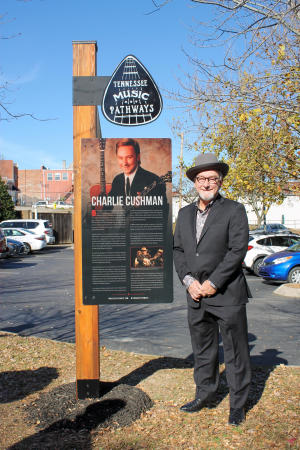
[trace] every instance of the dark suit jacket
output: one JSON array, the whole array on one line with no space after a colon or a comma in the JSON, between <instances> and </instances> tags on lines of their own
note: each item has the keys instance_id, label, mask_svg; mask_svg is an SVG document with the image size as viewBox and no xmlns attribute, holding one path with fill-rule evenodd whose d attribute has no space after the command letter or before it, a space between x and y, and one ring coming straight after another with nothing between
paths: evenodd
<instances>
[{"instance_id":1,"label":"dark suit jacket","mask_svg":"<svg viewBox=\"0 0 300 450\"><path fill-rule=\"evenodd\" d=\"M240 203L218 196L210 210L197 245L196 240L196 224L197 204L193 203L181 209L178 216L174 238L174 256L175 268L182 283L186 274L190 274L202 283L208 279L214 283L218 289L216 294L209 298L200 300L210 305L221 306L239 305L246 303L251 295L242 270L242 263L247 251L249 234L247 217L244 206ZM187 291L188 305L194 308L200 308L200 303L194 301Z\"/></svg>"},{"instance_id":2,"label":"dark suit jacket","mask_svg":"<svg viewBox=\"0 0 300 450\"><path fill-rule=\"evenodd\" d=\"M154 181L159 182L159 177L155 174L140 167L139 167L132 182L131 186L130 195L133 196L137 195L137 193L141 193L144 189L146 187L150 186ZM125 178L124 173L116 175L112 183L112 187L110 193L107 195L114 196L120 196L125 195ZM149 195L160 195L164 196L164 204L166 200L166 189L165 184L158 184L150 193L149 191Z\"/></svg>"}]
</instances>

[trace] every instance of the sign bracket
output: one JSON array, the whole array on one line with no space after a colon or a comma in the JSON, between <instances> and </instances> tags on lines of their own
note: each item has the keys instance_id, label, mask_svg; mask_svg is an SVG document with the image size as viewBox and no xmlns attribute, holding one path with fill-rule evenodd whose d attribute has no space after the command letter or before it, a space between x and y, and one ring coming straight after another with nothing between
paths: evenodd
<instances>
[{"instance_id":1,"label":"sign bracket","mask_svg":"<svg viewBox=\"0 0 300 450\"><path fill-rule=\"evenodd\" d=\"M94 106L102 104L103 97L105 89L111 78L110 76L73 76L73 87L72 91L73 95L73 106Z\"/></svg>"}]
</instances>

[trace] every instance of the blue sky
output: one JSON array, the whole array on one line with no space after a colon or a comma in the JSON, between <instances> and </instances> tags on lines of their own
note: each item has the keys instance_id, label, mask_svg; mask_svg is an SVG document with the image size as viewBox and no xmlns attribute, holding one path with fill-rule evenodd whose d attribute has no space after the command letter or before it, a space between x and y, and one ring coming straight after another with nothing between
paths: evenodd
<instances>
[{"instance_id":1,"label":"blue sky","mask_svg":"<svg viewBox=\"0 0 300 450\"><path fill-rule=\"evenodd\" d=\"M161 91L164 102L164 109L159 118L151 124L135 127L123 127L109 123L100 112L101 129L104 137L169 137L173 139L173 166L177 165L177 157L180 146L179 139L174 139L170 126L173 118L186 118L181 108L170 108L170 101L164 96L164 89L178 89L177 77L183 77L183 71L189 67L181 48L191 49L189 27L193 25L195 19L204 20L212 10L195 4L188 0L174 0L159 11L151 14L147 14L155 9L151 0L117 0L113 1L99 0L2 0L0 13L4 15L0 23L1 36L12 38L0 40L0 84L6 81L10 81L9 90L5 99L10 110L17 113L26 112L43 119L56 119L47 121L37 121L29 118L7 121L0 121L0 158L13 159L21 169L36 169L43 165L55 170L62 167L62 160L66 160L69 167L73 159L72 126L72 41L95 40L98 44L98 75L111 75L123 58L129 54L135 55L144 65L150 73ZM188 152L185 159L191 159L192 155Z\"/></svg>"}]
</instances>

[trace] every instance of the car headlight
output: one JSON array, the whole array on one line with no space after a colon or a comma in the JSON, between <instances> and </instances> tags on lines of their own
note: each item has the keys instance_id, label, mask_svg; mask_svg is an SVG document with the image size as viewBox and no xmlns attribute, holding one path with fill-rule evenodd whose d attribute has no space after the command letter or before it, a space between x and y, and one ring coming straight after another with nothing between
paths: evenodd
<instances>
[{"instance_id":1,"label":"car headlight","mask_svg":"<svg viewBox=\"0 0 300 450\"><path fill-rule=\"evenodd\" d=\"M288 257L284 257L273 260L273 264L280 264L285 262L291 259L293 257L291 256L286 256Z\"/></svg>"}]
</instances>

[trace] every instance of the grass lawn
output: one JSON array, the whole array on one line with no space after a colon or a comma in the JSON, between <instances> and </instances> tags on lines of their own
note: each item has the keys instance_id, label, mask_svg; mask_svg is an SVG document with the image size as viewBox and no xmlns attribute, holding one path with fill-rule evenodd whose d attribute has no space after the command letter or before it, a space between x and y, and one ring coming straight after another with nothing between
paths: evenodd
<instances>
[{"instance_id":1,"label":"grass lawn","mask_svg":"<svg viewBox=\"0 0 300 450\"><path fill-rule=\"evenodd\" d=\"M131 420L123 427L114 419L106 426L101 425L100 417L103 412L108 416L114 413L110 408L112 403L98 399L75 402L75 345L37 338L27 338L0 331L0 449L85 449L274 449L300 448L299 402L300 368L281 365L274 367L253 367L253 377L245 424L235 428L227 425L229 409L228 391L223 364L220 368L221 375L219 389L214 407L192 414L186 414L179 411L179 406L193 398L194 394L193 372L190 361L177 358L152 356L108 350L104 347L100 348L101 380L104 387L113 382L119 385L129 386L128 403L132 392L143 391L152 401L153 406L147 407L140 416ZM57 420L57 415L63 411L63 419ZM67 396L71 397L69 405Z\"/></svg>"}]
</instances>

